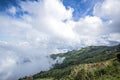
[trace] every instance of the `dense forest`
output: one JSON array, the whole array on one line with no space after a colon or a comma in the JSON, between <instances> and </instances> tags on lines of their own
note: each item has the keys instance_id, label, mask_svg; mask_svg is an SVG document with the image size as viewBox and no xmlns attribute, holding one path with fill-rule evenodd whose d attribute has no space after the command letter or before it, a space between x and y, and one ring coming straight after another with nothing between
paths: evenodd
<instances>
[{"instance_id":1,"label":"dense forest","mask_svg":"<svg viewBox=\"0 0 120 80\"><path fill-rule=\"evenodd\" d=\"M23 78L18 79L21 80L120 80L120 45L115 45L117 46L91 46L83 48L79 50L76 50L70 51L66 53L53 54L52 53L51 58L56 59L58 57L65 57L65 58L62 63L57 63L53 65L53 68L48 71L41 71L41 72L36 74L32 76L27 76Z\"/></svg>"}]
</instances>

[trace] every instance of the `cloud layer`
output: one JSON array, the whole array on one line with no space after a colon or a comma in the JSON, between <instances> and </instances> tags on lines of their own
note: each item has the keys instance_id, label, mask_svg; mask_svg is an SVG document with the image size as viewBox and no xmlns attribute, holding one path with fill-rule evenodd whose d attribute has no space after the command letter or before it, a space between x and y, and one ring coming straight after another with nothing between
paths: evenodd
<instances>
[{"instance_id":1,"label":"cloud layer","mask_svg":"<svg viewBox=\"0 0 120 80\"><path fill-rule=\"evenodd\" d=\"M19 11L19 9L13 6L9 8L9 9L5 12L10 14L12 16L10 16L3 14L0 15L0 68L0 79L5 80L15 80L20 77L22 77L28 75L34 74L42 70L46 70L50 69L55 62L55 61L50 58L49 55L54 53L58 53L91 45L113 45L113 43L119 43L120 41L120 31L119 26L120 22L119 20L120 6L120 1L118 0L105 0L104 2L96 3L93 10L93 16L87 15L85 17L81 18L77 21L73 21L73 13L74 9L72 8L66 9L61 0L43 0L39 2L28 2L30 1L20 3L21 9L24 12L28 12L25 14L21 15L17 18L16 16Z\"/></svg>"}]
</instances>

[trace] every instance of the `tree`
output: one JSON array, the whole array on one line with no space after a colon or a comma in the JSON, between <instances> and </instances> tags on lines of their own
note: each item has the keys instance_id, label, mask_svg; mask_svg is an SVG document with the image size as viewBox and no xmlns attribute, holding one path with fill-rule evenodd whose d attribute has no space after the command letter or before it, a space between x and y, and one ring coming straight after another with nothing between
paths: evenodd
<instances>
[{"instance_id":1,"label":"tree","mask_svg":"<svg viewBox=\"0 0 120 80\"><path fill-rule=\"evenodd\" d=\"M117 54L117 58L119 62L120 60L120 54Z\"/></svg>"}]
</instances>

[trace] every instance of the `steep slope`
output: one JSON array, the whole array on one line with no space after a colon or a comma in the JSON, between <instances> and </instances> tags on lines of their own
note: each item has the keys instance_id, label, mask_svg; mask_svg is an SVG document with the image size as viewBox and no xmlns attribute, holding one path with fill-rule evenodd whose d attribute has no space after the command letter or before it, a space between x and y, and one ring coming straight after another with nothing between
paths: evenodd
<instances>
[{"instance_id":1,"label":"steep slope","mask_svg":"<svg viewBox=\"0 0 120 80\"><path fill-rule=\"evenodd\" d=\"M72 65L74 65L86 63L92 63L106 60L110 59L116 56L117 53L120 52L119 49L120 49L120 45L116 45L118 46L91 46L84 48L83 48L79 50L74 50L66 53L54 54L50 56L54 59L55 59L59 56L60 57L65 57L65 58L62 64L58 64L60 63L54 65L54 68L62 68Z\"/></svg>"},{"instance_id":2,"label":"steep slope","mask_svg":"<svg viewBox=\"0 0 120 80\"><path fill-rule=\"evenodd\" d=\"M120 54L120 45L116 45L118 46L91 46L84 48L80 49L82 50L77 50L71 51L66 53L56 54L51 55L52 58L55 59L58 57L65 57L65 58L62 64L56 63L51 70L47 71L43 71L30 77L26 77L19 80L118 80L120 79L119 74L120 76L120 62L117 60L116 55L119 54Z\"/></svg>"}]
</instances>

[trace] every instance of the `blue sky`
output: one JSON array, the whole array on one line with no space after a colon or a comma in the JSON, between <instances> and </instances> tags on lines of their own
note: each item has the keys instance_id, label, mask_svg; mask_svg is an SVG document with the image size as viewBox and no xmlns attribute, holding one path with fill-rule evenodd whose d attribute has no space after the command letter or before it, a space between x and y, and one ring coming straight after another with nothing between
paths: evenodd
<instances>
[{"instance_id":1,"label":"blue sky","mask_svg":"<svg viewBox=\"0 0 120 80\"><path fill-rule=\"evenodd\" d=\"M93 11L92 13L94 5L98 2L102 2L104 0L63 0L63 3L66 7L67 8L71 7L74 8L73 16L74 20L77 20L81 17L85 17L87 15L93 15Z\"/></svg>"},{"instance_id":2,"label":"blue sky","mask_svg":"<svg viewBox=\"0 0 120 80\"><path fill-rule=\"evenodd\" d=\"M78 20L80 19L78 18L85 17L87 15L93 15L93 10L94 6L97 2L101 2L104 0L62 0L63 5L68 9L70 7L72 7L74 10L73 15L73 19L77 21ZM0 11L4 11L3 12L7 10L5 9L11 8L9 7L14 6L20 10L16 13L16 17L17 15L19 18L19 16L27 13L28 12L23 12L21 9L20 2L25 2L26 0L1 0L0 3ZM27 0L33 2L36 1L36 2L41 0Z\"/></svg>"},{"instance_id":3,"label":"blue sky","mask_svg":"<svg viewBox=\"0 0 120 80\"><path fill-rule=\"evenodd\" d=\"M120 43L120 10L120 0L42 0L38 1L30 0L0 0L0 66L0 80L15 80L21 77L37 73L43 70L47 70L51 68L55 61L50 58L49 55L52 54L62 53L76 49L79 49L83 47L94 45L98 46L101 45L115 45ZM29 62L25 63L23 62L27 59Z\"/></svg>"}]
</instances>

